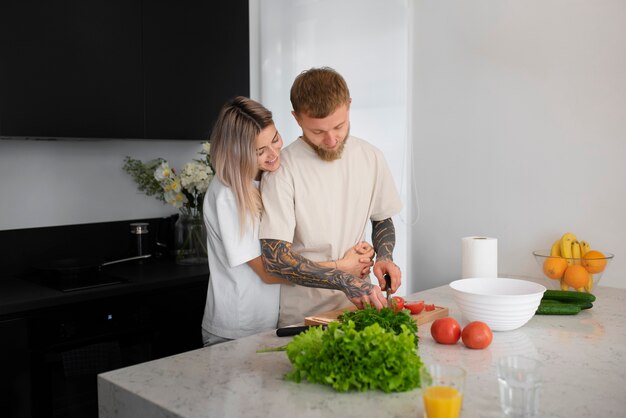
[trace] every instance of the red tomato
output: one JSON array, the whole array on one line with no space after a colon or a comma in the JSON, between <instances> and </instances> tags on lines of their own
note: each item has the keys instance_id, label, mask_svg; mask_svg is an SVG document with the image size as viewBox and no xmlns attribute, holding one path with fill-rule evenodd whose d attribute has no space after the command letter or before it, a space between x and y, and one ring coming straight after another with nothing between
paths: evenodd
<instances>
[{"instance_id":1,"label":"red tomato","mask_svg":"<svg viewBox=\"0 0 626 418\"><path fill-rule=\"evenodd\" d=\"M435 305L433 304L426 304L425 307L425 311L434 311L435 309Z\"/></svg>"},{"instance_id":2,"label":"red tomato","mask_svg":"<svg viewBox=\"0 0 626 418\"><path fill-rule=\"evenodd\" d=\"M405 301L404 303L404 307L405 309L409 309L411 312L411 314L419 314L424 308L424 301L422 300L420 301Z\"/></svg>"},{"instance_id":3,"label":"red tomato","mask_svg":"<svg viewBox=\"0 0 626 418\"><path fill-rule=\"evenodd\" d=\"M482 349L488 347L492 341L493 337L492 331L486 323L479 321L473 321L465 326L462 331L462 342L468 347L474 349Z\"/></svg>"},{"instance_id":4,"label":"red tomato","mask_svg":"<svg viewBox=\"0 0 626 418\"><path fill-rule=\"evenodd\" d=\"M431 334L435 341L441 344L456 344L461 336L461 329L460 325L454 318L450 317L444 317L434 321L431 327Z\"/></svg>"},{"instance_id":5,"label":"red tomato","mask_svg":"<svg viewBox=\"0 0 626 418\"><path fill-rule=\"evenodd\" d=\"M398 312L404 309L405 302L403 297L398 296L393 296L391 301L393 310L396 312Z\"/></svg>"}]
</instances>

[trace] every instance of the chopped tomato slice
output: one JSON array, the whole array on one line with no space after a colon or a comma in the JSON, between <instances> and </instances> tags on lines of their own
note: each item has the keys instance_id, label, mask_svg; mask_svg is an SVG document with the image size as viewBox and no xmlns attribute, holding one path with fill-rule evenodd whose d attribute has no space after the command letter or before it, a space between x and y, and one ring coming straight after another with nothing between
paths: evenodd
<instances>
[{"instance_id":1,"label":"chopped tomato slice","mask_svg":"<svg viewBox=\"0 0 626 418\"><path fill-rule=\"evenodd\" d=\"M392 299L392 308L395 312L399 312L400 310L404 309L404 305L405 303L404 298L403 298L399 296L393 296Z\"/></svg>"},{"instance_id":2,"label":"chopped tomato slice","mask_svg":"<svg viewBox=\"0 0 626 418\"><path fill-rule=\"evenodd\" d=\"M424 308L424 302L425 301L422 300L418 301L405 301L404 306L405 309L409 309L411 312L411 314L419 314Z\"/></svg>"}]
</instances>

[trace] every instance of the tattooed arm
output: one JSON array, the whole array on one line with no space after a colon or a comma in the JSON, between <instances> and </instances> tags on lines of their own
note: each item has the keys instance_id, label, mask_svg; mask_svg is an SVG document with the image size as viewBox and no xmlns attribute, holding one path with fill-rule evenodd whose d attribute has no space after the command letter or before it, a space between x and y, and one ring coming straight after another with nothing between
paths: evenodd
<instances>
[{"instance_id":1,"label":"tattooed arm","mask_svg":"<svg viewBox=\"0 0 626 418\"><path fill-rule=\"evenodd\" d=\"M395 228L391 218L379 221L372 221L372 241L376 255L376 261L373 268L373 271L379 282L381 289L387 290L383 275L388 273L391 278L391 290L393 294L397 290L401 283L401 272L399 268L393 261L393 252L395 245Z\"/></svg>"},{"instance_id":2,"label":"tattooed arm","mask_svg":"<svg viewBox=\"0 0 626 418\"><path fill-rule=\"evenodd\" d=\"M386 300L379 287L352 275L331 267L324 267L320 264L312 261L292 251L291 243L279 240L261 239L262 253L266 270L270 273L282 277L293 284L305 286L338 290L343 291L351 302L359 308L363 308L365 304L369 304L379 309L386 305Z\"/></svg>"}]
</instances>

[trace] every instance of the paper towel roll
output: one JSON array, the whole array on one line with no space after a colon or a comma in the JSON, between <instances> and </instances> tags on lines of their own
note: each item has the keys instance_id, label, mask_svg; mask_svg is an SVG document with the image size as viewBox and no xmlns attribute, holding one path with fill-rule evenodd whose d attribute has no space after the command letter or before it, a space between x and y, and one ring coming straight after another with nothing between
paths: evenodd
<instances>
[{"instance_id":1,"label":"paper towel roll","mask_svg":"<svg viewBox=\"0 0 626 418\"><path fill-rule=\"evenodd\" d=\"M462 238L462 278L495 278L498 276L497 263L497 239L486 237L473 236Z\"/></svg>"}]
</instances>

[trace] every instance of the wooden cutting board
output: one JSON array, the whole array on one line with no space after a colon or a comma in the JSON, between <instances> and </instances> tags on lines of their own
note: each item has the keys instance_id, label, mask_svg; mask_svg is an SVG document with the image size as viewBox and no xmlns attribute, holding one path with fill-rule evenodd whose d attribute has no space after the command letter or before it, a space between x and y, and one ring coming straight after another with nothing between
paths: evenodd
<instances>
[{"instance_id":1,"label":"wooden cutting board","mask_svg":"<svg viewBox=\"0 0 626 418\"><path fill-rule=\"evenodd\" d=\"M311 316L305 317L304 324L307 325L324 325L336 320L344 311L348 310L352 311L357 309L353 304L352 306L318 314ZM448 308L446 307L435 306L435 310L431 311L423 311L416 315L410 315L416 322L418 326L435 320L436 319L446 317L448 316Z\"/></svg>"}]
</instances>

